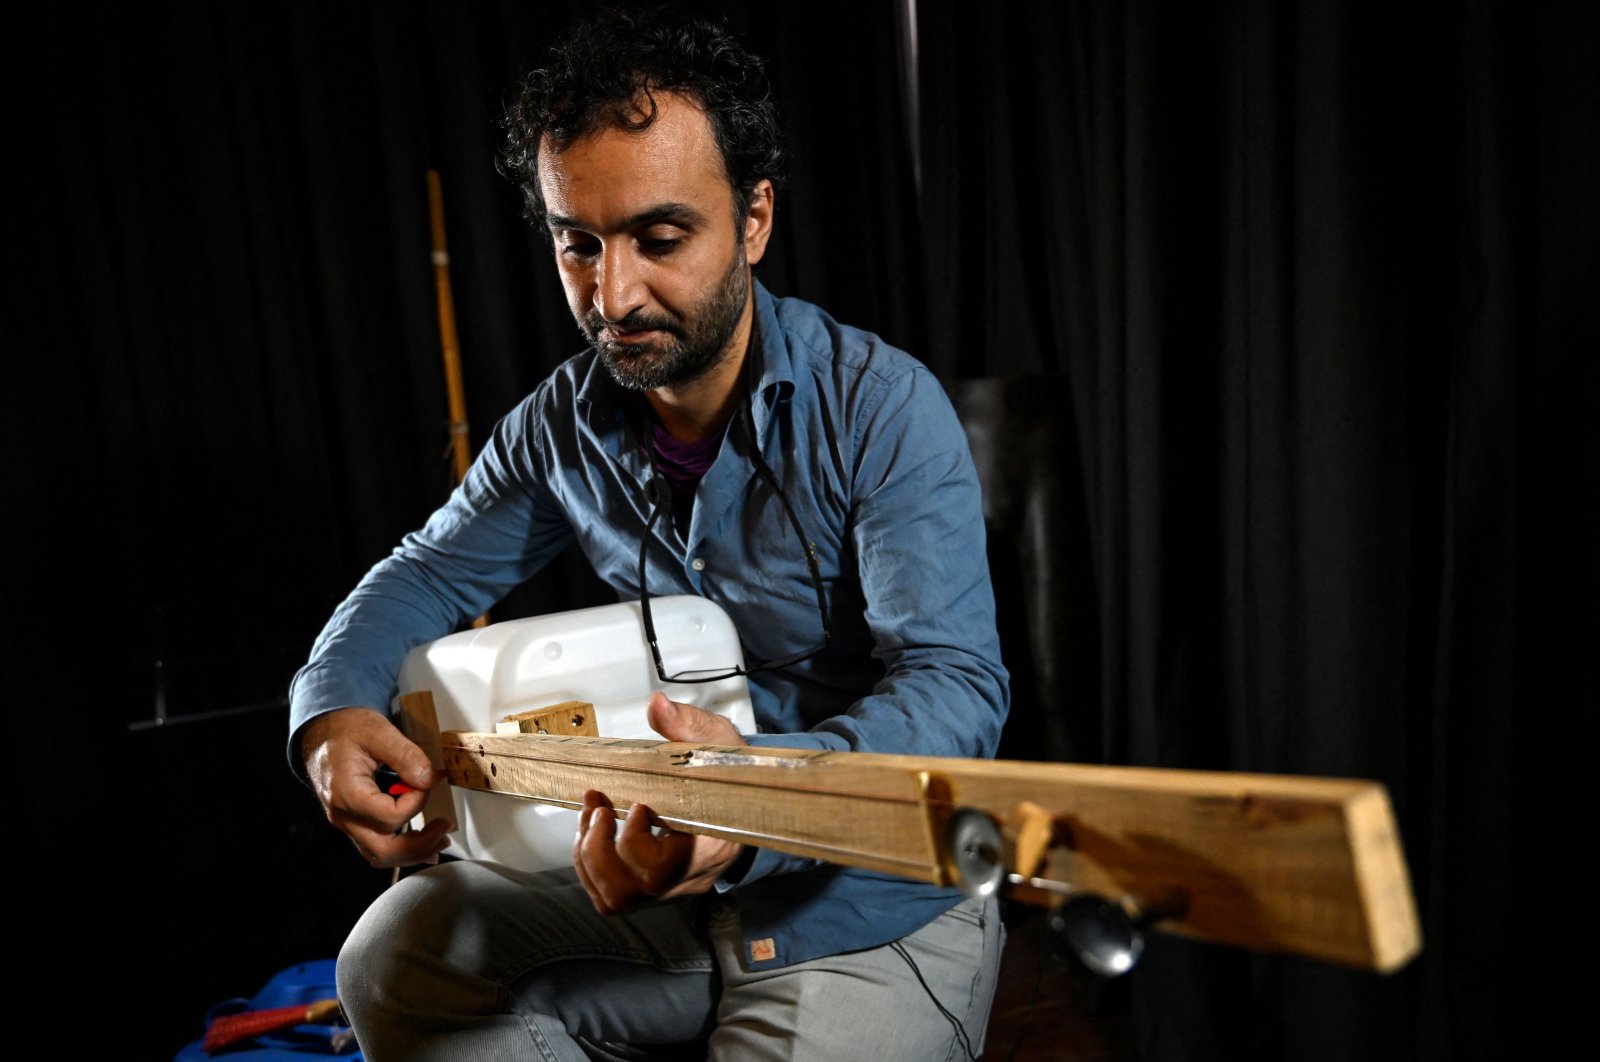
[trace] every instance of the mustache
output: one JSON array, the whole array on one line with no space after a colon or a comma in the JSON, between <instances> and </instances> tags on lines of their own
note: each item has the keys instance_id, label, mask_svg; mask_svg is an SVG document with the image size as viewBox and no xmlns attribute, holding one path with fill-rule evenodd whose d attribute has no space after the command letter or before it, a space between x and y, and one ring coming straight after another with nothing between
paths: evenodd
<instances>
[{"instance_id":1,"label":"mustache","mask_svg":"<svg viewBox=\"0 0 1600 1062\"><path fill-rule=\"evenodd\" d=\"M658 330L681 337L682 333L676 321L662 315L652 315L637 309L628 313L624 318L614 321L608 320L596 311L592 310L585 315L584 322L590 337L597 336L605 327L612 327L623 331Z\"/></svg>"}]
</instances>

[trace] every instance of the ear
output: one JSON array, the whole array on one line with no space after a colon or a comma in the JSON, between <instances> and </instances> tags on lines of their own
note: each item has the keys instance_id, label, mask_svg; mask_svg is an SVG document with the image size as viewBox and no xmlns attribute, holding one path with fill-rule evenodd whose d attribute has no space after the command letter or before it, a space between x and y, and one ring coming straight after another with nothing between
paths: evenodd
<instances>
[{"instance_id":1,"label":"ear","mask_svg":"<svg viewBox=\"0 0 1600 1062\"><path fill-rule=\"evenodd\" d=\"M743 245L747 262L753 266L759 262L763 256L772 232L775 198L775 191L771 180L761 180L752 193L743 236Z\"/></svg>"}]
</instances>

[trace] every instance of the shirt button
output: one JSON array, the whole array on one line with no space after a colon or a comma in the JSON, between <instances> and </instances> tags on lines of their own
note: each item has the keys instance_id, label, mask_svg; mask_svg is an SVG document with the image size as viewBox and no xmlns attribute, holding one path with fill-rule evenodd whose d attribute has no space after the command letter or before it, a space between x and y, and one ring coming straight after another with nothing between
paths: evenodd
<instances>
[{"instance_id":1,"label":"shirt button","mask_svg":"<svg viewBox=\"0 0 1600 1062\"><path fill-rule=\"evenodd\" d=\"M691 567L696 571L703 571L706 566L704 559L700 558L694 558L691 563Z\"/></svg>"}]
</instances>

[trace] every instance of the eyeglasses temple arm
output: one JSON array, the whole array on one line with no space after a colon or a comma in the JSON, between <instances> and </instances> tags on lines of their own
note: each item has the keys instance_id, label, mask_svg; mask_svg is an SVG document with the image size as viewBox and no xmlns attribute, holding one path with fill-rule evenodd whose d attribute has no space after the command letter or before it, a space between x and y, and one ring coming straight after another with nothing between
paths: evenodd
<instances>
[{"instance_id":1,"label":"eyeglasses temple arm","mask_svg":"<svg viewBox=\"0 0 1600 1062\"><path fill-rule=\"evenodd\" d=\"M670 681L665 673L649 601L645 575L646 565L646 549L661 509L657 483L653 479L648 489L652 503L644 534L641 538L637 575L640 592L641 613L647 641L650 647L657 675L662 682Z\"/></svg>"}]
</instances>

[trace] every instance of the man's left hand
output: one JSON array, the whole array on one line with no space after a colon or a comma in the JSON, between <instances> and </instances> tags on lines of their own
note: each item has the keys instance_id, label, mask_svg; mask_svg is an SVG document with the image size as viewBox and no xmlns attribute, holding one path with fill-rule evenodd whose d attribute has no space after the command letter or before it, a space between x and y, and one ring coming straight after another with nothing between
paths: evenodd
<instances>
[{"instance_id":1,"label":"man's left hand","mask_svg":"<svg viewBox=\"0 0 1600 1062\"><path fill-rule=\"evenodd\" d=\"M705 836L687 834L660 827L654 813L643 804L633 805L619 833L616 813L610 801L598 791L587 792L573 851L575 869L597 912L608 915L706 892L741 852L743 845ZM670 699L658 691L647 704L650 726L667 740L718 745L746 744L728 719Z\"/></svg>"}]
</instances>

